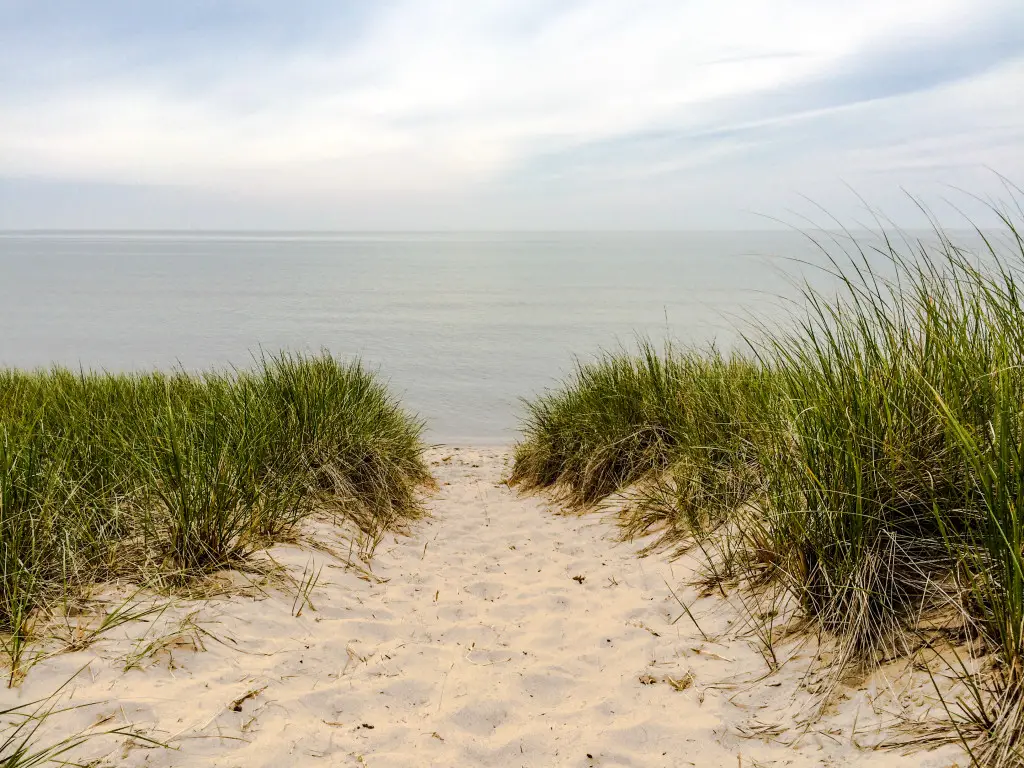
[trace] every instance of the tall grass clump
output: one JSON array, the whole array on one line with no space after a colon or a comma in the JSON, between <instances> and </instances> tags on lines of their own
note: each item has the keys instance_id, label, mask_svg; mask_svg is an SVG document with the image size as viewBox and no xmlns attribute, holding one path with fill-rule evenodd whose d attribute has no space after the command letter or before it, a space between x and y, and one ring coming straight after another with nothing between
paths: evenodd
<instances>
[{"instance_id":1,"label":"tall grass clump","mask_svg":"<svg viewBox=\"0 0 1024 768\"><path fill-rule=\"evenodd\" d=\"M527 403L526 439L517 446L512 480L525 488L558 487L570 503L588 505L634 483L645 480L648 492L641 499L631 526L637 533L666 521L674 531L703 531L720 519L723 513L757 496L762 482L753 449L775 408L776 391L773 372L748 356L724 356L716 350L681 351L668 347L662 355L649 343L643 343L638 357L624 352L605 354L593 363L580 363L563 387Z\"/></svg>"},{"instance_id":2,"label":"tall grass clump","mask_svg":"<svg viewBox=\"0 0 1024 768\"><path fill-rule=\"evenodd\" d=\"M1024 523L1018 515L1022 481L1020 421L1024 413L1024 306L1019 284L1024 248L1015 219L1004 212L1002 233L979 237L982 247L971 252L956 244L938 225L928 244L898 247L888 239L872 250L856 248L844 263L834 262L841 289L837 299L807 289L807 314L795 333L768 340L787 394L786 430L793 448L772 453L778 468L763 516L777 547L793 553L781 571L802 601L806 612L844 640L853 656L905 654L923 616L954 606L961 617L961 640L979 639L990 656L981 678L961 668L973 694L956 708L982 734L975 757L994 764L1021 759L1019 747L1024 726L1021 668L1024 661L1024 582L1021 578Z\"/></svg>"},{"instance_id":3,"label":"tall grass clump","mask_svg":"<svg viewBox=\"0 0 1024 768\"><path fill-rule=\"evenodd\" d=\"M649 348L638 360L620 355L613 360L582 367L565 386L530 403L514 475L528 486L563 485L571 502L588 503L638 481L642 500L626 516L631 532L685 520L692 536L707 534L698 524L743 510L731 518L752 560L797 599L804 616L841 641L837 664L878 662L919 648L923 626L943 622L951 649L964 642L988 661L959 665L971 695L950 705L979 737L972 745L976 759L993 764L1018 759L1024 724L1024 383L1024 303L1020 284L1024 255L1019 212L1000 209L1000 232L975 232L969 249L937 225L926 238L897 237L882 227L874 236L824 235L819 241L827 282L801 283L802 301L789 323L756 326L748 335L749 355L724 361L717 355L672 352L653 362ZM748 477L742 493L730 493L724 478L706 469L727 466L726 478ZM621 372L668 371L660 380ZM592 467L626 468L593 473Z\"/></svg>"},{"instance_id":4,"label":"tall grass clump","mask_svg":"<svg viewBox=\"0 0 1024 768\"><path fill-rule=\"evenodd\" d=\"M764 342L779 374L785 404L777 440L763 460L773 466L764 523L779 551L791 553L782 571L803 602L806 612L834 633L850 640L849 651L858 656L898 653L904 629L909 629L954 566L942 533L960 535L974 527L972 473L936 399L937 392L972 429L982 429L992 418L992 402L986 381L996 368L985 288L994 277L979 271L973 256L962 251L938 230L936 243L902 252L891 239L869 250L854 241L844 260L832 262L839 289L836 298L806 288L806 312L793 333L770 336Z\"/></svg>"},{"instance_id":5,"label":"tall grass clump","mask_svg":"<svg viewBox=\"0 0 1024 768\"><path fill-rule=\"evenodd\" d=\"M680 362L672 356L662 357L649 345L644 345L639 356L634 358L626 354L606 354L590 365L577 364L573 379L562 391L542 396L527 405L534 439L521 443L516 450L513 479L527 487L542 487L561 482L568 499L577 504L585 504L598 500L653 470L663 468L675 442L675 434L680 415L676 409L681 400L681 380L675 375Z\"/></svg>"},{"instance_id":6,"label":"tall grass clump","mask_svg":"<svg viewBox=\"0 0 1024 768\"><path fill-rule=\"evenodd\" d=\"M0 427L0 634L7 637L5 643L14 656L23 641L22 632L29 613L38 600L45 582L52 575L59 549L58 511L63 505L59 456L47 456L37 423L27 423Z\"/></svg>"},{"instance_id":7,"label":"tall grass clump","mask_svg":"<svg viewBox=\"0 0 1024 768\"><path fill-rule=\"evenodd\" d=\"M283 354L261 358L253 369L192 375L184 372L135 374L76 372L61 368L32 372L0 370L0 632L11 651L20 647L32 612L88 581L122 575L145 579L178 580L241 562L252 550L290 534L297 523L316 509L353 519L372 538L418 513L417 490L429 477L422 456L421 423L401 408L377 377L357 363L344 363L324 353L314 356Z\"/></svg>"},{"instance_id":8,"label":"tall grass clump","mask_svg":"<svg viewBox=\"0 0 1024 768\"><path fill-rule=\"evenodd\" d=\"M416 506L416 489L430 478L422 459L421 424L402 411L385 388L358 365L342 366L328 356L313 359L283 354L267 361L254 385L264 395L263 412L276 436L270 451L270 471L280 475L288 475L297 456L316 489L354 516L369 531L379 530L408 515ZM279 450L283 439L293 441L290 453Z\"/></svg>"}]
</instances>

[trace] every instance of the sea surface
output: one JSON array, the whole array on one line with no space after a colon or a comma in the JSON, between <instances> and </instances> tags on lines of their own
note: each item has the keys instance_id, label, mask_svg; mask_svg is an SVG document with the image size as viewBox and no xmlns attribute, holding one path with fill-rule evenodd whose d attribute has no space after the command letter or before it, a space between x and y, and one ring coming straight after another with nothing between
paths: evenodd
<instances>
[{"instance_id":1,"label":"sea surface","mask_svg":"<svg viewBox=\"0 0 1024 768\"><path fill-rule=\"evenodd\" d=\"M328 349L341 357L357 356L384 376L404 402L427 422L429 440L439 442L494 443L513 441L523 411L520 399L553 386L572 369L575 358L588 359L603 349L634 345L638 338L734 348L751 317L769 320L785 310L780 298L796 295L787 275L801 271L800 261L816 259L814 246L800 233L779 231L727 233L400 233L0 233L0 366L34 367L55 364L116 371L181 367L191 369L248 365L260 351Z\"/></svg>"}]
</instances>

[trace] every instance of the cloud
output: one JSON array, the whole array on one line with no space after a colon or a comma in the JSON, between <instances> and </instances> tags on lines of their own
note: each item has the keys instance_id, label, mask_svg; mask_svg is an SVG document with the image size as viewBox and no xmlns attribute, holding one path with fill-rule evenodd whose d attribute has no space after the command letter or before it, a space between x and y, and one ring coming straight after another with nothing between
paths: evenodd
<instances>
[{"instance_id":1,"label":"cloud","mask_svg":"<svg viewBox=\"0 0 1024 768\"><path fill-rule=\"evenodd\" d=\"M1024 6L989 9L988 13L968 19L965 27L949 27L871 41L829 63L819 71L769 89L710 99L702 104L700 113L688 120L689 126L636 132L577 147L574 151L538 158L538 167L548 163L553 170L576 158L584 163L610 159L617 163L632 155L638 159L674 156L680 149L698 152L702 158L724 145L745 148L762 141L771 141L781 133L796 133L808 138L799 123L820 121L829 114L876 101L912 95L985 75L1003 65L1024 58ZM751 62L759 57L744 57L738 61Z\"/></svg>"},{"instance_id":2,"label":"cloud","mask_svg":"<svg viewBox=\"0 0 1024 768\"><path fill-rule=\"evenodd\" d=\"M293 2L286 6L266 0L156 4L109 0L41 3L0 1L0 197L29 199L0 214L0 226L47 218L47 201L94 189L98 217L117 223L116 201L130 190L159 199L167 221L298 221L304 226L465 226L482 222L519 226L586 225L613 220L624 226L692 225L709 219L679 212L690 199L724 227L743 209L768 206L781 187L812 193L852 177L876 188L899 186L898 173L955 183L987 163L1011 175L1024 169L1018 146L1023 129L1024 6L1015 0L863 0L854 12L838 0L724 0L710 5L651 0L639 6L624 0Z\"/></svg>"}]
</instances>

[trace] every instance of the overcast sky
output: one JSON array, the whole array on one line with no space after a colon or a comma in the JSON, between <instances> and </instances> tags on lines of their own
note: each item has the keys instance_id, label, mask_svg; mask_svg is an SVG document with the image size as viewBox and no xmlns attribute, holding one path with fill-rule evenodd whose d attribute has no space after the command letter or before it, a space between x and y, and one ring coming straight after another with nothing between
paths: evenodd
<instances>
[{"instance_id":1,"label":"overcast sky","mask_svg":"<svg viewBox=\"0 0 1024 768\"><path fill-rule=\"evenodd\" d=\"M902 223L913 223L901 187L935 201L959 186L981 195L1000 194L998 172L1024 185L1024 0L288 0L0 0L0 227L436 229L440 228L754 228L766 225L761 215L782 217L806 195L842 216L857 216L859 203L847 185Z\"/></svg>"}]
</instances>

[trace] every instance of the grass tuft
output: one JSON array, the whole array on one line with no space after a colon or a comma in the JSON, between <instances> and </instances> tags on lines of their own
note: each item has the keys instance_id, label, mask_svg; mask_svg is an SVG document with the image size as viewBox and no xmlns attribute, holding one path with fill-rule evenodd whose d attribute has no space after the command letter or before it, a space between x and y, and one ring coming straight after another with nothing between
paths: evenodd
<instances>
[{"instance_id":1,"label":"grass tuft","mask_svg":"<svg viewBox=\"0 0 1024 768\"><path fill-rule=\"evenodd\" d=\"M417 491L430 478L422 456L421 423L400 407L377 377L357 363L341 362L325 352L314 356L285 354L260 358L255 369L190 375L185 373L112 374L54 369L32 372L0 369L0 634L11 663L13 681L34 614L87 584L121 575L143 580L177 581L236 564L260 547L290 535L300 521L317 509L352 519L371 539L420 514Z\"/></svg>"}]
</instances>

